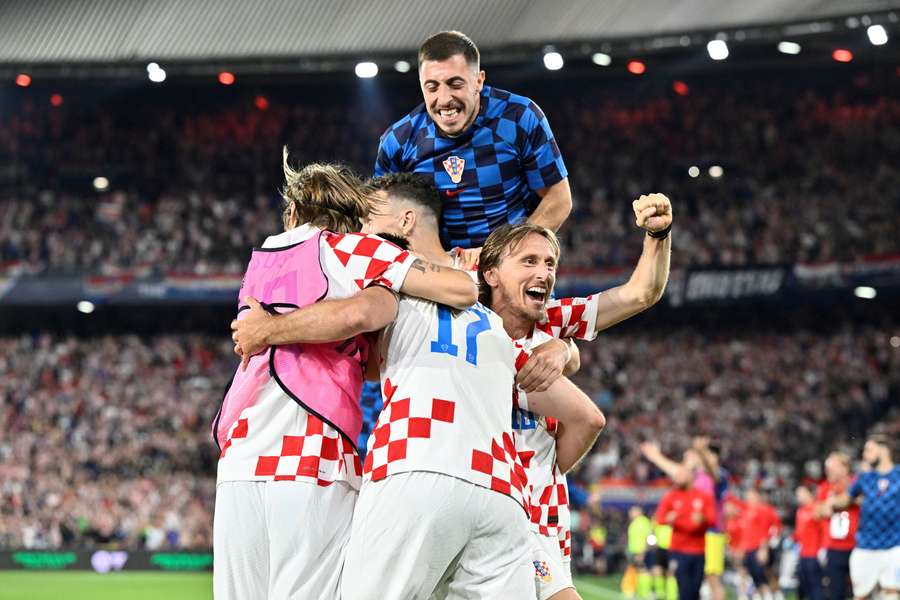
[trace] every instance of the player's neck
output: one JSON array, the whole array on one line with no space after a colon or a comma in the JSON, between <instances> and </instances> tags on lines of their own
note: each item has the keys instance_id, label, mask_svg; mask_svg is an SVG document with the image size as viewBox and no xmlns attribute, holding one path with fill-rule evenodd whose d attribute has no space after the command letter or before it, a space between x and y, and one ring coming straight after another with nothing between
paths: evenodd
<instances>
[{"instance_id":1,"label":"player's neck","mask_svg":"<svg viewBox=\"0 0 900 600\"><path fill-rule=\"evenodd\" d=\"M410 251L417 256L437 265L444 266L453 266L453 260L443 248L437 235L419 235L413 234L409 239L410 244L409 247Z\"/></svg>"},{"instance_id":2,"label":"player's neck","mask_svg":"<svg viewBox=\"0 0 900 600\"><path fill-rule=\"evenodd\" d=\"M885 460L880 460L876 468L876 471L883 474L887 474L893 469L894 465L893 461L890 459Z\"/></svg>"},{"instance_id":3,"label":"player's neck","mask_svg":"<svg viewBox=\"0 0 900 600\"><path fill-rule=\"evenodd\" d=\"M506 303L500 301L491 306L491 310L498 314L503 320L504 328L509 336L515 340L525 337L534 327L535 322L522 315L516 314L516 311L511 311Z\"/></svg>"}]
</instances>

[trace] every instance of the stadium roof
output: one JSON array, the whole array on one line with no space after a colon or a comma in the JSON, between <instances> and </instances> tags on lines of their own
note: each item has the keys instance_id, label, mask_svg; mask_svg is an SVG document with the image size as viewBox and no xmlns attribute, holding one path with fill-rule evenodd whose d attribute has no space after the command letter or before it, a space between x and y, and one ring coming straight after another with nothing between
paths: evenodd
<instances>
[{"instance_id":1,"label":"stadium roof","mask_svg":"<svg viewBox=\"0 0 900 600\"><path fill-rule=\"evenodd\" d=\"M484 49L587 40L605 40L816 20L846 15L862 15L900 8L900 0L679 0L456 0L452 2L389 0L5 0L0 3L0 64L70 63L116 63L155 60L185 61L362 55L368 53L413 53L425 36L439 30L458 29L467 33Z\"/></svg>"}]
</instances>

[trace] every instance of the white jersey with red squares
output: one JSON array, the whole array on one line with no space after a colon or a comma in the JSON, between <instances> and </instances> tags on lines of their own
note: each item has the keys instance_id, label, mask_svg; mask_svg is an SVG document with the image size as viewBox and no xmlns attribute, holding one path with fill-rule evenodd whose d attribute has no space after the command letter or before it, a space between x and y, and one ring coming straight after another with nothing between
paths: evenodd
<instances>
[{"instance_id":1,"label":"white jersey with red squares","mask_svg":"<svg viewBox=\"0 0 900 600\"><path fill-rule=\"evenodd\" d=\"M556 436L558 424L555 419L536 414L518 407L513 407L513 427L516 432L516 448L527 474L530 494L530 522L532 530L546 536L559 536L561 548L563 543L570 539L569 528L570 519L566 476L559 469L556 462ZM566 298L549 301L547 309L547 318L535 324L532 331L518 342L527 352L552 339L572 337L585 340L592 340L597 336L596 323L599 293L585 298ZM521 403L527 407L527 397Z\"/></svg>"},{"instance_id":2,"label":"white jersey with red squares","mask_svg":"<svg viewBox=\"0 0 900 600\"><path fill-rule=\"evenodd\" d=\"M227 436L220 452L217 481L278 480L305 481L323 486L343 480L358 490L361 483L362 465L354 445L334 428L306 410L285 393L275 380L271 379L265 384L256 403L243 411ZM325 299L347 298L370 285L381 285L394 290L399 290L415 258L409 253L375 236L359 234L338 234L326 232L320 238L320 264L329 284ZM277 248L297 244L313 237L320 230L308 224L266 239L263 248Z\"/></svg>"},{"instance_id":3,"label":"white jersey with red squares","mask_svg":"<svg viewBox=\"0 0 900 600\"><path fill-rule=\"evenodd\" d=\"M382 367L381 376L384 405L369 441L364 470L364 479L375 481L403 472L428 471L449 475L508 495L525 508L524 487L526 483L524 469L518 461L510 418L516 367L524 358L504 329L500 317L479 303L465 311L456 311L444 306L418 299L402 297L397 319L384 330L381 342Z\"/></svg>"}]
</instances>

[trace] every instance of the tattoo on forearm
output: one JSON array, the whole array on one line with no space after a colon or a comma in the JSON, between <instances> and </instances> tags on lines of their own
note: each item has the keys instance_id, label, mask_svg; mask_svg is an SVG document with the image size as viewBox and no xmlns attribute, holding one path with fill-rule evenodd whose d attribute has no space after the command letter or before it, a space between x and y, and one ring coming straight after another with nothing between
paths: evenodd
<instances>
[{"instance_id":1,"label":"tattoo on forearm","mask_svg":"<svg viewBox=\"0 0 900 600\"><path fill-rule=\"evenodd\" d=\"M442 269L439 265L418 259L415 259L411 267L413 269L418 270L424 274L426 270L430 270L434 272L441 272Z\"/></svg>"}]
</instances>

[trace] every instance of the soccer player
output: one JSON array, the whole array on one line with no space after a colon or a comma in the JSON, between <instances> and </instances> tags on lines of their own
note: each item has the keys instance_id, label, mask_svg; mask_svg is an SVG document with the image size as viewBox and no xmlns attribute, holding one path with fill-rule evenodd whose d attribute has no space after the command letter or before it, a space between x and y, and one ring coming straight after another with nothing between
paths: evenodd
<instances>
[{"instance_id":1,"label":"soccer player","mask_svg":"<svg viewBox=\"0 0 900 600\"><path fill-rule=\"evenodd\" d=\"M557 376L567 368L563 354L552 350L554 342L562 337L594 338L598 332L651 306L660 296L667 280L670 241L651 236L656 232L669 230L672 216L670 202L662 195L643 196L633 203L637 225L646 229L644 250L633 275L625 285L585 298L550 300L560 250L554 235L544 228L530 224L496 229L485 243L478 272L482 283L481 302L499 314L509 335L533 354L520 373L519 383L526 392L534 391L533 381L553 373ZM539 581L539 599L577 597L570 575L570 529L565 475L592 445L605 421L600 412L586 396L580 403L542 406L536 400L531 410L514 409L513 426L516 430L516 446L532 486L531 529L551 559L552 582ZM446 254L430 228L417 225L424 215L431 221L438 211L408 194L391 194L391 201L374 211L367 229L408 238L412 250L435 262ZM381 179L389 185L404 178L390 175Z\"/></svg>"},{"instance_id":2,"label":"soccer player","mask_svg":"<svg viewBox=\"0 0 900 600\"><path fill-rule=\"evenodd\" d=\"M872 434L866 441L863 452L864 471L860 473L848 492L832 498L830 502L835 509L845 508L854 500L861 503L859 527L856 533L856 546L850 555L850 572L854 597L859 600L870 596L879 585L884 599L896 600L900 591L900 466L893 464L890 446L891 442L886 435Z\"/></svg>"},{"instance_id":3,"label":"soccer player","mask_svg":"<svg viewBox=\"0 0 900 600\"><path fill-rule=\"evenodd\" d=\"M630 508L628 514L630 520L627 531L627 555L629 563L629 568L636 572L636 594L639 599L646 600L650 597L652 588L651 577L649 569L653 566L652 547L648 546L648 539L652 532L652 525L650 519L645 515L641 506L635 505Z\"/></svg>"},{"instance_id":4,"label":"soccer player","mask_svg":"<svg viewBox=\"0 0 900 600\"><path fill-rule=\"evenodd\" d=\"M355 233L368 211L367 189L350 173L335 166L312 164L297 172L289 166L284 152L285 233L271 237L252 254L239 297L256 296L270 310L287 311L308 305L320 310L320 299L326 306L308 326L307 342L335 341L339 343L275 347L265 354L247 353L232 382L213 425L213 436L219 448L214 536L214 592L217 599L337 597L341 552L349 533L352 513L361 479L361 466L354 444L360 424L358 400L368 341L359 334L378 329L392 319L398 306L393 289L420 295L464 308L475 301L475 289L466 273L435 268L380 238ZM239 301L239 322L264 311L254 299L246 305ZM343 311L328 305L329 299L346 298L362 290ZM240 334L235 332L236 349L241 350Z\"/></svg>"},{"instance_id":5,"label":"soccer player","mask_svg":"<svg viewBox=\"0 0 900 600\"><path fill-rule=\"evenodd\" d=\"M855 546L855 536L859 523L860 507L853 502L844 509L836 510L830 500L847 492L851 486L850 465L850 458L842 452L832 452L825 461L826 482L820 485L817 492L816 516L827 520L825 543L826 551L826 562L824 573L828 581L828 600L844 600L848 597L849 560L851 552Z\"/></svg>"},{"instance_id":6,"label":"soccer player","mask_svg":"<svg viewBox=\"0 0 900 600\"><path fill-rule=\"evenodd\" d=\"M656 444L650 443L642 444L641 449L645 457L654 464L675 482L691 480L694 487L714 497L717 517L715 525L708 530L706 536L705 565L705 577L710 589L712 600L724 600L725 592L721 579L724 572L726 537L724 532L725 524L725 497L727 493L729 473L720 465L720 448L706 437L696 435L692 442L693 452L686 455L695 464L678 463L663 455Z\"/></svg>"},{"instance_id":7,"label":"soccer player","mask_svg":"<svg viewBox=\"0 0 900 600\"><path fill-rule=\"evenodd\" d=\"M741 515L741 549L744 555L744 565L751 577L757 592L765 600L772 600L773 596L771 587L766 573L770 560L770 541L779 534L782 528L782 524L774 508L765 501L761 493L754 488L750 488L747 492Z\"/></svg>"},{"instance_id":8,"label":"soccer player","mask_svg":"<svg viewBox=\"0 0 900 600\"><path fill-rule=\"evenodd\" d=\"M808 487L801 485L796 490L796 496L798 507L796 512L794 538L799 546L799 553L800 559L798 568L799 590L799 596L806 600L823 600L822 581L822 570L818 558L820 550L824 547L824 532L821 521L815 516L815 497Z\"/></svg>"},{"instance_id":9,"label":"soccer player","mask_svg":"<svg viewBox=\"0 0 900 600\"><path fill-rule=\"evenodd\" d=\"M431 36L420 47L418 59L420 85L424 102L388 128L381 138L374 171L376 176L391 172L410 171L427 174L441 192L444 202L441 224L441 238L445 247L480 248L491 231L504 224L514 224L527 220L557 231L571 211L572 201L565 166L547 119L539 107L528 98L485 85L485 73L480 68L480 54L473 41L460 32L446 31Z\"/></svg>"},{"instance_id":10,"label":"soccer player","mask_svg":"<svg viewBox=\"0 0 900 600\"><path fill-rule=\"evenodd\" d=\"M716 518L713 497L693 487L689 481L682 481L663 496L657 509L656 516L657 522L671 524L673 533L670 549L670 560L675 562L675 575L678 587L678 596L680 600L698 600L704 576L705 532L714 525ZM686 454L694 451L689 449Z\"/></svg>"}]
</instances>

